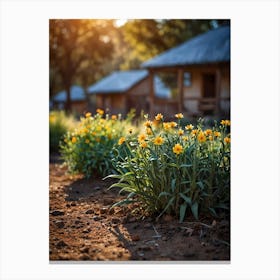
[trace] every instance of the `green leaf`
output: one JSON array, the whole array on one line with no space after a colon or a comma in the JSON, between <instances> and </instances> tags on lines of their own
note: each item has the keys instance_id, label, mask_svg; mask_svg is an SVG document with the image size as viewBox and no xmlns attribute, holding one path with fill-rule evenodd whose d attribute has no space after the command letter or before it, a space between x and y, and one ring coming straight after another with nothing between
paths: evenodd
<instances>
[{"instance_id":1,"label":"green leaf","mask_svg":"<svg viewBox=\"0 0 280 280\"><path fill-rule=\"evenodd\" d=\"M198 220L198 203L196 202L194 202L191 207L191 212L192 210L193 216L196 217L194 218Z\"/></svg>"},{"instance_id":2,"label":"green leaf","mask_svg":"<svg viewBox=\"0 0 280 280\"><path fill-rule=\"evenodd\" d=\"M192 167L192 164L183 164L178 167L182 168L188 168Z\"/></svg>"},{"instance_id":3,"label":"green leaf","mask_svg":"<svg viewBox=\"0 0 280 280\"><path fill-rule=\"evenodd\" d=\"M130 200L127 199L123 200L122 200L112 205L111 208L118 206L119 206L132 203L134 202L134 200Z\"/></svg>"},{"instance_id":4,"label":"green leaf","mask_svg":"<svg viewBox=\"0 0 280 280\"><path fill-rule=\"evenodd\" d=\"M167 192L161 192L158 197L159 198L165 195L166 196L171 196L171 194Z\"/></svg>"},{"instance_id":5,"label":"green leaf","mask_svg":"<svg viewBox=\"0 0 280 280\"><path fill-rule=\"evenodd\" d=\"M217 214L214 208L208 207L210 208L208 208L214 217L217 217Z\"/></svg>"},{"instance_id":6,"label":"green leaf","mask_svg":"<svg viewBox=\"0 0 280 280\"><path fill-rule=\"evenodd\" d=\"M173 178L171 182L171 189L173 193L175 191L176 183L176 178Z\"/></svg>"},{"instance_id":7,"label":"green leaf","mask_svg":"<svg viewBox=\"0 0 280 280\"><path fill-rule=\"evenodd\" d=\"M168 202L168 203L164 209L157 218L159 218L163 215L173 202L175 198L174 195Z\"/></svg>"},{"instance_id":8,"label":"green leaf","mask_svg":"<svg viewBox=\"0 0 280 280\"><path fill-rule=\"evenodd\" d=\"M182 197L180 198L183 198L186 203L191 206L192 204L191 198L186 196L185 194L181 193L178 194Z\"/></svg>"},{"instance_id":9,"label":"green leaf","mask_svg":"<svg viewBox=\"0 0 280 280\"><path fill-rule=\"evenodd\" d=\"M184 203L180 205L180 215L179 222L182 223L184 219L187 207L187 205L188 204Z\"/></svg>"}]
</instances>

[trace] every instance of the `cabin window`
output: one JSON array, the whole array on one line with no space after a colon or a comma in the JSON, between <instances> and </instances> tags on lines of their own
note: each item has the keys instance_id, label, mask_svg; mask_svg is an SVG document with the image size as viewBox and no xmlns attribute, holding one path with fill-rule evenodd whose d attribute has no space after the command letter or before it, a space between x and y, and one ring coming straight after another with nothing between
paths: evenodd
<instances>
[{"instance_id":1,"label":"cabin window","mask_svg":"<svg viewBox=\"0 0 280 280\"><path fill-rule=\"evenodd\" d=\"M184 87L190 87L191 85L191 73L187 72L185 72L184 75Z\"/></svg>"}]
</instances>

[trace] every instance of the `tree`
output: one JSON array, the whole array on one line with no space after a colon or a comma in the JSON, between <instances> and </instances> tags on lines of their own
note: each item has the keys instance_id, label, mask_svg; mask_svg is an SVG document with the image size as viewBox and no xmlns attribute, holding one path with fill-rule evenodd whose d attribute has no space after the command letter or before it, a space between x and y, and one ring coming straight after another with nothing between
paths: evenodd
<instances>
[{"instance_id":1,"label":"tree","mask_svg":"<svg viewBox=\"0 0 280 280\"><path fill-rule=\"evenodd\" d=\"M78 83L85 87L91 82L96 81L102 74L101 68L104 62L112 57L113 45L108 35L113 26L113 20L50 20L49 24L50 36L50 42L49 46L50 50L50 90L51 90L59 85L65 89L67 94L66 107L67 112L71 110L71 106L70 89L73 83ZM54 94L50 91L50 95Z\"/></svg>"}]
</instances>

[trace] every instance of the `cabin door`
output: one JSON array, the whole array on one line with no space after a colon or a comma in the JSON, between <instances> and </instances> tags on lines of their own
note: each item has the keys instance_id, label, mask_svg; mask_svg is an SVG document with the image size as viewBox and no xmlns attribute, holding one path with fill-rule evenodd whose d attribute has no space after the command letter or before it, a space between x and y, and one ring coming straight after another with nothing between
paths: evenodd
<instances>
[{"instance_id":1,"label":"cabin door","mask_svg":"<svg viewBox=\"0 0 280 280\"><path fill-rule=\"evenodd\" d=\"M216 75L211 73L203 73L202 76L202 97L199 108L202 113L205 114L213 114L215 110L216 96Z\"/></svg>"}]
</instances>

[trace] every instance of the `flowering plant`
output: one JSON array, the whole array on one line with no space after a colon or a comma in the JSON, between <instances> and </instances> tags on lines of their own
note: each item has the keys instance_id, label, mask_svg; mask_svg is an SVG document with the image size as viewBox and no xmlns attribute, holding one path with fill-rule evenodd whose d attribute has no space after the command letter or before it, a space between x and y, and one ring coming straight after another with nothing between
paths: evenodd
<instances>
[{"instance_id":1,"label":"flowering plant","mask_svg":"<svg viewBox=\"0 0 280 280\"><path fill-rule=\"evenodd\" d=\"M230 136L229 132L230 120L224 120L212 128L205 129L201 119L195 128L192 124L182 127L180 122L184 115L180 113L175 115L178 121L165 122L162 114L156 115L153 121L147 119L142 130L139 135L123 135L115 147L118 156L114 166L119 173L108 176L119 180L110 187L119 187L121 192L128 192L128 197L113 206L120 205L137 201L148 212L160 216L165 213L177 215L182 222L189 211L197 220L200 212L210 213L217 216L217 208L229 208L230 164ZM123 151L120 157L120 150Z\"/></svg>"},{"instance_id":2,"label":"flowering plant","mask_svg":"<svg viewBox=\"0 0 280 280\"><path fill-rule=\"evenodd\" d=\"M104 111L101 109L97 109L96 113L93 117L90 112L86 113L84 117L81 117L78 127L72 132L68 132L65 136L64 141L61 145L61 151L62 157L69 168L70 172L78 172L83 174L87 177L96 176L104 176L113 172L112 160L113 156L112 148L118 141L123 132L131 130L131 120L134 116L132 112L126 119L122 119L121 115L104 115Z\"/></svg>"}]
</instances>

